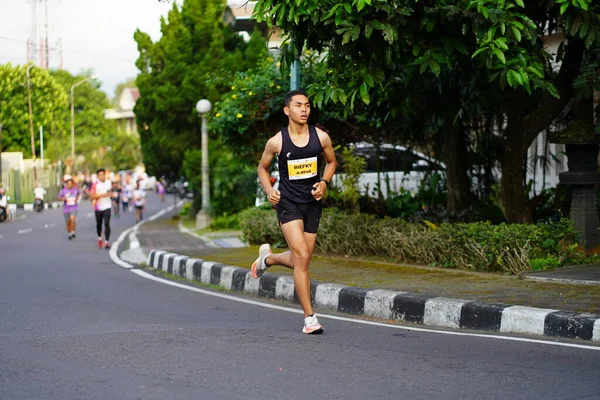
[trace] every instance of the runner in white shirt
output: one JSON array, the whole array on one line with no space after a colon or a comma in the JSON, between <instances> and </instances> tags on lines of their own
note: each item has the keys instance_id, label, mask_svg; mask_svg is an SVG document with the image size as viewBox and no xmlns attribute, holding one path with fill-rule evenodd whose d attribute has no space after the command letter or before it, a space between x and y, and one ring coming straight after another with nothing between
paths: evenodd
<instances>
[{"instance_id":1,"label":"runner in white shirt","mask_svg":"<svg viewBox=\"0 0 600 400\"><path fill-rule=\"evenodd\" d=\"M145 207L146 199L146 194L145 190L141 187L141 180L137 182L137 188L133 192L133 200L135 208L136 214L136 222L140 222L143 218L143 212Z\"/></svg>"},{"instance_id":2,"label":"runner in white shirt","mask_svg":"<svg viewBox=\"0 0 600 400\"><path fill-rule=\"evenodd\" d=\"M109 241L111 231L110 224L112 204L111 196L112 192L112 182L106 178L106 172L104 168L97 171L98 181L92 186L91 195L90 197L94 203L96 222L96 228L98 236L98 247L109 249L110 245ZM102 236L102 226L104 222L104 242Z\"/></svg>"}]
</instances>

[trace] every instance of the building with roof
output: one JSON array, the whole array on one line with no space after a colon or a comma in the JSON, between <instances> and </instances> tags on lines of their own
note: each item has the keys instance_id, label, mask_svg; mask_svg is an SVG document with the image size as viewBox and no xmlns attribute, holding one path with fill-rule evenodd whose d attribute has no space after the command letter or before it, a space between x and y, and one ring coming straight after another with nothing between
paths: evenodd
<instances>
[{"instance_id":1,"label":"building with roof","mask_svg":"<svg viewBox=\"0 0 600 400\"><path fill-rule=\"evenodd\" d=\"M256 27L267 39L269 49L273 51L279 49L283 41L283 31L279 28L269 29L265 23L259 23L255 20L251 18L253 13L256 2L251 2L239 0L228 1L228 5L223 16L224 22L232 26L234 30L240 33L246 40Z\"/></svg>"},{"instance_id":2,"label":"building with roof","mask_svg":"<svg viewBox=\"0 0 600 400\"><path fill-rule=\"evenodd\" d=\"M116 121L117 131L120 132L124 132L130 134L137 134L137 128L135 115L133 111L135 105L140 96L138 88L125 88L117 101L117 108L104 110L105 119L113 120Z\"/></svg>"}]
</instances>

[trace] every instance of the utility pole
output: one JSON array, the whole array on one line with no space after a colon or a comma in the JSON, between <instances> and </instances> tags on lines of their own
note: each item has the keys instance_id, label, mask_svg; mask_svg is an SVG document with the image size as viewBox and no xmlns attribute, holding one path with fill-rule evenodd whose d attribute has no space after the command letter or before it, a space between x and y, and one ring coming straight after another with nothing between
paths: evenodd
<instances>
[{"instance_id":1,"label":"utility pole","mask_svg":"<svg viewBox=\"0 0 600 400\"><path fill-rule=\"evenodd\" d=\"M44 133L43 126L40 126L40 148L41 162L42 170L44 167Z\"/></svg>"},{"instance_id":2,"label":"utility pole","mask_svg":"<svg viewBox=\"0 0 600 400\"><path fill-rule=\"evenodd\" d=\"M211 110L212 106L209 100L203 99L197 102L196 108L202 119L201 134L202 156L202 209L197 213L196 220L196 229L202 229L207 228L210 224L210 195L209 178L210 174L209 163L208 136L207 119L207 115Z\"/></svg>"},{"instance_id":3,"label":"utility pole","mask_svg":"<svg viewBox=\"0 0 600 400\"><path fill-rule=\"evenodd\" d=\"M44 18L45 26L44 50L44 67L45 69L49 69L49 53L48 32L48 0L44 0L45 10L45 14Z\"/></svg>"},{"instance_id":4,"label":"utility pole","mask_svg":"<svg viewBox=\"0 0 600 400\"><path fill-rule=\"evenodd\" d=\"M74 89L78 86L90 80L96 79L98 75L93 75L78 82L72 85L70 89L71 123L71 157L73 164L73 169L75 166L75 125L74 116L75 118L74 109Z\"/></svg>"},{"instance_id":5,"label":"utility pole","mask_svg":"<svg viewBox=\"0 0 600 400\"><path fill-rule=\"evenodd\" d=\"M36 162L35 141L34 132L33 115L31 95L31 87L30 70L35 64L30 64L26 71L27 79L28 106L29 110L30 128L31 145L33 165L34 177L34 184L37 185L37 173Z\"/></svg>"},{"instance_id":6,"label":"utility pole","mask_svg":"<svg viewBox=\"0 0 600 400\"><path fill-rule=\"evenodd\" d=\"M54 160L57 164L58 162L58 144L56 139L55 122L55 112L54 109L52 113L51 130L52 139L54 146Z\"/></svg>"},{"instance_id":7,"label":"utility pole","mask_svg":"<svg viewBox=\"0 0 600 400\"><path fill-rule=\"evenodd\" d=\"M298 55L291 65L290 76L290 90L295 90L299 89L300 79L300 59Z\"/></svg>"}]
</instances>

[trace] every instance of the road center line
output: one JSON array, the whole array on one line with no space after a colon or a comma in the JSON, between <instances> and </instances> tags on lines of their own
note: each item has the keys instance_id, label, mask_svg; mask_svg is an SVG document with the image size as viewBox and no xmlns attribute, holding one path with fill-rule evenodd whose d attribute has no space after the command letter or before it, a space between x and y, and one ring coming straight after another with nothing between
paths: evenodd
<instances>
[{"instance_id":1,"label":"road center line","mask_svg":"<svg viewBox=\"0 0 600 400\"><path fill-rule=\"evenodd\" d=\"M24 234L32 232L33 230L32 228L28 228L28 229L19 230L18 233L20 234Z\"/></svg>"}]
</instances>

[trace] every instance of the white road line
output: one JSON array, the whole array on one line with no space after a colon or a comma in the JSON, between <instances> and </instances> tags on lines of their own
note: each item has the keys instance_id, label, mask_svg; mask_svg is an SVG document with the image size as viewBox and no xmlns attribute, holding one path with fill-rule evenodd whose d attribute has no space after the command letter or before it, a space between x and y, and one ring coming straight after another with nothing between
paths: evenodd
<instances>
[{"instance_id":1,"label":"white road line","mask_svg":"<svg viewBox=\"0 0 600 400\"><path fill-rule=\"evenodd\" d=\"M148 221L152 221L158 218L164 214L172 210L174 206L171 205L155 214L146 220L142 221L130 228L126 230L119 236L117 240L112 246L109 252L109 254L113 262L124 268L129 269L134 268L132 265L120 259L117 254L120 243L124 240L127 235L132 234L135 238L135 234L142 225ZM140 242L137 242L138 247Z\"/></svg>"},{"instance_id":2,"label":"white road line","mask_svg":"<svg viewBox=\"0 0 600 400\"><path fill-rule=\"evenodd\" d=\"M364 320L319 313L320 318L336 320L340 321L387 328L411 331L442 334L443 335L477 337L498 340L532 343L545 345L583 349L596 351L600 351L600 346L594 346L571 343L566 343L551 341L507 336L464 332L446 331L408 326L395 325L378 322ZM211 296L265 308L288 312L298 314L303 314L302 310L262 302L207 290L182 284L172 281L157 277L139 269L135 269L131 264L125 262L118 258L116 249L125 236L135 230L137 225L122 233L114 244L110 251L110 256L113 262L125 268L129 269L138 276L151 280L175 287ZM152 220L167 212L168 208L162 210L148 220Z\"/></svg>"},{"instance_id":3,"label":"white road line","mask_svg":"<svg viewBox=\"0 0 600 400\"><path fill-rule=\"evenodd\" d=\"M19 215L12 218L12 220L13 222L17 220L22 220L27 218L27 215L25 214L21 214L23 215Z\"/></svg>"},{"instance_id":4,"label":"white road line","mask_svg":"<svg viewBox=\"0 0 600 400\"><path fill-rule=\"evenodd\" d=\"M47 229L48 228L53 228L57 226L55 223L50 223L52 224L45 224L45 228Z\"/></svg>"},{"instance_id":5,"label":"white road line","mask_svg":"<svg viewBox=\"0 0 600 400\"><path fill-rule=\"evenodd\" d=\"M88 213L86 216L86 218L90 218L94 216L94 212L90 212L92 213Z\"/></svg>"},{"instance_id":6,"label":"white road line","mask_svg":"<svg viewBox=\"0 0 600 400\"><path fill-rule=\"evenodd\" d=\"M33 229L29 228L27 229L20 230L19 229L18 234L24 234L29 233L33 231Z\"/></svg>"},{"instance_id":7,"label":"white road line","mask_svg":"<svg viewBox=\"0 0 600 400\"><path fill-rule=\"evenodd\" d=\"M5 236L2 235L0 235L0 239L1 239Z\"/></svg>"},{"instance_id":8,"label":"white road line","mask_svg":"<svg viewBox=\"0 0 600 400\"><path fill-rule=\"evenodd\" d=\"M541 344L564 347L569 347L589 350L600 351L600 347L570 343L565 343L533 339L495 335L448 331L443 331L431 329L387 324L383 323L319 313L319 318L329 319L341 321L388 328L412 331L442 334L456 336L465 336L487 338L492 339ZM141 270L132 270L131 272L145 278L172 286L199 293L252 305L298 314L303 314L302 310L275 305L224 294L189 286L157 277Z\"/></svg>"}]
</instances>

